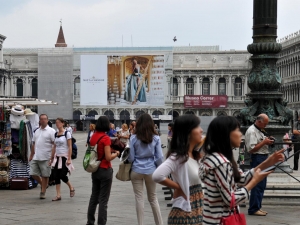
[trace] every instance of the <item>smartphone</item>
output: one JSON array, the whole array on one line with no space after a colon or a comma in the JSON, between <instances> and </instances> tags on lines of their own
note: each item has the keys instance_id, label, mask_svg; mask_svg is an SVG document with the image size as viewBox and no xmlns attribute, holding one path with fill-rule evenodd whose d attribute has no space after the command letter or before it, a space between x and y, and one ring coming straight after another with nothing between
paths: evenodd
<instances>
[{"instance_id":1,"label":"smartphone","mask_svg":"<svg viewBox=\"0 0 300 225\"><path fill-rule=\"evenodd\" d=\"M269 167L264 170L260 171L263 172L267 172L271 171L275 169L278 164L279 166L282 162L279 162L277 163L273 166ZM285 160L283 162L286 161L287 161L287 160L289 157L289 153L287 149L283 152L283 154L285 158Z\"/></svg>"}]
</instances>

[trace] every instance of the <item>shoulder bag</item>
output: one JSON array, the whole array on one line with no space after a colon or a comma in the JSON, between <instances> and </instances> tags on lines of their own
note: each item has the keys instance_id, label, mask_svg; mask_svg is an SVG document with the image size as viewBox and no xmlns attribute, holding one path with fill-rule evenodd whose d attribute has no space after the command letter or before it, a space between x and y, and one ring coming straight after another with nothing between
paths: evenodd
<instances>
[{"instance_id":1,"label":"shoulder bag","mask_svg":"<svg viewBox=\"0 0 300 225\"><path fill-rule=\"evenodd\" d=\"M101 161L98 160L98 157L97 148L96 149L94 145L92 148L89 144L88 147L86 151L85 155L83 159L83 166L85 170L86 171L90 173L96 172L98 169ZM98 148L98 144L100 141L105 135L101 136L97 142L97 146Z\"/></svg>"},{"instance_id":2,"label":"shoulder bag","mask_svg":"<svg viewBox=\"0 0 300 225\"><path fill-rule=\"evenodd\" d=\"M236 206L235 205L235 196L233 192L231 195L231 197L230 212L231 212L229 217L225 217L221 219L221 221L220 225L246 225L246 219L244 214L243 213L239 213ZM232 212L233 210L233 214Z\"/></svg>"},{"instance_id":3,"label":"shoulder bag","mask_svg":"<svg viewBox=\"0 0 300 225\"><path fill-rule=\"evenodd\" d=\"M119 169L116 175L116 178L121 181L129 181L131 180L130 176L132 163L129 163L126 156L130 155L129 154L130 148L125 148L125 149L122 154L120 160L124 160L119 164Z\"/></svg>"}]
</instances>

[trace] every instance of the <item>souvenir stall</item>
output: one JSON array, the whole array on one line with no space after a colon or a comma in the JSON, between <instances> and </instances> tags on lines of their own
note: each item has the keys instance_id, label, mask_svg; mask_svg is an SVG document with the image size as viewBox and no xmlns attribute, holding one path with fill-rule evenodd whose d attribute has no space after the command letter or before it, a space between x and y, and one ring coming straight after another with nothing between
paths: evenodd
<instances>
[{"instance_id":1,"label":"souvenir stall","mask_svg":"<svg viewBox=\"0 0 300 225\"><path fill-rule=\"evenodd\" d=\"M0 187L8 188L10 185L10 189L29 189L37 186L37 182L31 178L30 173L29 159L31 151L32 139L34 131L39 127L39 117L36 113L32 112L30 108L25 107L29 106L51 104L55 105L58 104L50 101L32 99L6 99L4 100L0 99L3 101L3 105L2 109L4 113L3 116L2 121L0 121L1 142L0 157ZM1 124L3 124L3 129L1 125Z\"/></svg>"}]
</instances>

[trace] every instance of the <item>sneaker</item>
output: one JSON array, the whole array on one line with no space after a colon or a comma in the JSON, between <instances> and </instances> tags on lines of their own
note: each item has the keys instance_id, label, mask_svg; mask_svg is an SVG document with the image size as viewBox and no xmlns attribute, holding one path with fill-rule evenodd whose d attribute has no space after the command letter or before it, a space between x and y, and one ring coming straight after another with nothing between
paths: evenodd
<instances>
[{"instance_id":1,"label":"sneaker","mask_svg":"<svg viewBox=\"0 0 300 225\"><path fill-rule=\"evenodd\" d=\"M45 199L46 197L45 198L45 193L41 192L40 193L40 199Z\"/></svg>"},{"instance_id":2,"label":"sneaker","mask_svg":"<svg viewBox=\"0 0 300 225\"><path fill-rule=\"evenodd\" d=\"M253 214L249 214L249 215L260 216L266 216L266 213L263 213L263 212L259 210L257 211Z\"/></svg>"}]
</instances>

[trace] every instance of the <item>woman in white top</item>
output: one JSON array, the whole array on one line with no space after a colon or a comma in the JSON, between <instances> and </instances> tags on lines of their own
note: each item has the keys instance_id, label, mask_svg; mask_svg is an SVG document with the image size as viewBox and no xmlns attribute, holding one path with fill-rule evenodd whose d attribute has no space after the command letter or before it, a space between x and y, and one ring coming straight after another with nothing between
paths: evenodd
<instances>
[{"instance_id":1,"label":"woman in white top","mask_svg":"<svg viewBox=\"0 0 300 225\"><path fill-rule=\"evenodd\" d=\"M51 161L50 161L53 168L55 168L51 171L54 173L53 176L55 180L57 194L56 197L51 201L57 201L61 200L61 184L60 180L67 184L70 190L70 197L74 197L75 193L75 189L74 188L71 184L67 176L68 172L70 172L75 169L74 168L72 164L71 158L72 152L72 138L70 133L64 129L64 120L61 118L57 118L56 121L56 127L58 128L58 132L55 133L54 150L55 151L52 151Z\"/></svg>"},{"instance_id":2,"label":"woman in white top","mask_svg":"<svg viewBox=\"0 0 300 225\"><path fill-rule=\"evenodd\" d=\"M122 128L118 135L117 136L120 140L122 142L126 145L129 143L130 133L128 129L128 125L124 123L122 126Z\"/></svg>"},{"instance_id":3,"label":"woman in white top","mask_svg":"<svg viewBox=\"0 0 300 225\"><path fill-rule=\"evenodd\" d=\"M200 126L200 122L199 118L193 115L184 115L177 118L174 124L173 135L166 161L156 169L152 177L154 181L161 184L174 189L173 199L172 200L173 206L168 218L168 225L193 224L202 225L202 218L203 196L201 182L198 175L200 155L199 151L197 151L199 145L201 141L203 131ZM168 178L169 173L172 176L172 180Z\"/></svg>"}]
</instances>

